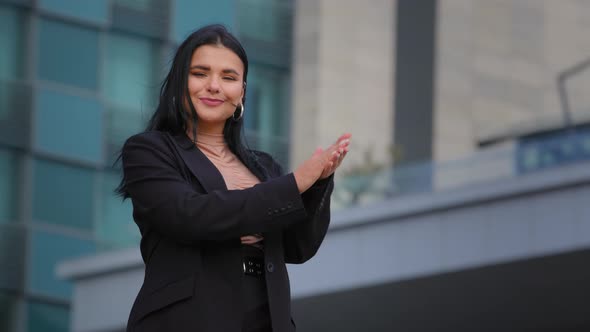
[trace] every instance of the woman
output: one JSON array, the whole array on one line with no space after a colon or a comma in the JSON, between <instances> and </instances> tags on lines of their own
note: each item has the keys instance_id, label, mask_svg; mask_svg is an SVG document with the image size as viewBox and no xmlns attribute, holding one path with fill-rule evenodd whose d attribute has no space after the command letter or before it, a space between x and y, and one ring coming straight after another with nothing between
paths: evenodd
<instances>
[{"instance_id":1,"label":"woman","mask_svg":"<svg viewBox=\"0 0 590 332\"><path fill-rule=\"evenodd\" d=\"M130 314L127 331L295 331L295 326L291 318L289 281L285 263L303 263L315 255L327 231L330 214L330 197L333 186L333 174L348 151L350 135L346 134L325 150L318 149L292 173L283 174L280 167L268 154L247 149L241 139L248 68L246 53L238 41L223 26L211 25L197 30L179 46L169 72L161 88L159 104L145 131L128 139L122 150L123 178L117 191L125 198L132 198L133 215L142 235L141 252L145 265L145 278Z\"/></svg>"}]
</instances>

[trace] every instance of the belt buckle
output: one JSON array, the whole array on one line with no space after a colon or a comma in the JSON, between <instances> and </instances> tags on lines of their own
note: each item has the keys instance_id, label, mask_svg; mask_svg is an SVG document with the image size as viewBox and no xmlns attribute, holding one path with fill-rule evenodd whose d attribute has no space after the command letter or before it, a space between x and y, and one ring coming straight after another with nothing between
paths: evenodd
<instances>
[{"instance_id":1,"label":"belt buckle","mask_svg":"<svg viewBox=\"0 0 590 332\"><path fill-rule=\"evenodd\" d=\"M259 257L246 256L242 258L243 272L246 275L248 275L256 277L262 277L263 273L263 258Z\"/></svg>"}]
</instances>

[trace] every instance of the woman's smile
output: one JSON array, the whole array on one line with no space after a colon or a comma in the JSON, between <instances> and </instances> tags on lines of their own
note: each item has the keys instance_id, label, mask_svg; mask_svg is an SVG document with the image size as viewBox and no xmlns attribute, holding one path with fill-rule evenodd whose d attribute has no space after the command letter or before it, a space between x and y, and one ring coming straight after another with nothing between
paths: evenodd
<instances>
[{"instance_id":1,"label":"woman's smile","mask_svg":"<svg viewBox=\"0 0 590 332\"><path fill-rule=\"evenodd\" d=\"M201 98L198 99L204 104L208 106L212 106L213 107L218 106L224 103L224 101L219 99L201 97Z\"/></svg>"}]
</instances>

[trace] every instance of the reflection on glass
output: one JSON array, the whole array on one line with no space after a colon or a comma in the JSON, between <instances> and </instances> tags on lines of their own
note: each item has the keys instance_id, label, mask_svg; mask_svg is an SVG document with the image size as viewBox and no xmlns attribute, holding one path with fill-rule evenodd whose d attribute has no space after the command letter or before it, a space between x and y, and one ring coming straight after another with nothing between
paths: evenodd
<instances>
[{"instance_id":1,"label":"reflection on glass","mask_svg":"<svg viewBox=\"0 0 590 332\"><path fill-rule=\"evenodd\" d=\"M98 32L94 30L45 19L41 19L38 27L39 41L38 47L39 51L37 65L39 78L79 87L95 90L98 84L98 57L100 53L98 47Z\"/></svg>"},{"instance_id":2,"label":"reflection on glass","mask_svg":"<svg viewBox=\"0 0 590 332\"><path fill-rule=\"evenodd\" d=\"M35 222L40 222L57 224L84 230L92 230L94 179L94 171L87 169L70 166L45 160L37 159L34 164L33 207L33 217Z\"/></svg>"},{"instance_id":3,"label":"reflection on glass","mask_svg":"<svg viewBox=\"0 0 590 332\"><path fill-rule=\"evenodd\" d=\"M38 302L28 301L27 306L28 321L27 324L27 331L32 332L65 332L69 331L69 312L68 307L52 305Z\"/></svg>"},{"instance_id":4,"label":"reflection on glass","mask_svg":"<svg viewBox=\"0 0 590 332\"><path fill-rule=\"evenodd\" d=\"M70 282L58 278L55 274L56 266L65 260L91 254L95 252L95 246L92 240L81 239L69 236L39 231L32 231L30 243L30 257L28 269L28 290L34 293L63 298L69 298L72 290Z\"/></svg>"}]
</instances>

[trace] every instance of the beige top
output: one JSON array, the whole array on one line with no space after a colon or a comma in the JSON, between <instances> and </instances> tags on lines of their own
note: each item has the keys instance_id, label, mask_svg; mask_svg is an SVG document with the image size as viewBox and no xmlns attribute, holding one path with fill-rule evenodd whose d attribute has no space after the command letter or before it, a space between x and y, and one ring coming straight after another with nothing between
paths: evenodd
<instances>
[{"instance_id":1,"label":"beige top","mask_svg":"<svg viewBox=\"0 0 590 332\"><path fill-rule=\"evenodd\" d=\"M202 151L221 173L226 185L229 190L239 190L249 188L259 183L259 179L231 152L224 139L223 134L197 133L197 147ZM242 244L258 244L255 246L261 246L257 242L261 241L263 238L260 234L241 236Z\"/></svg>"}]
</instances>

